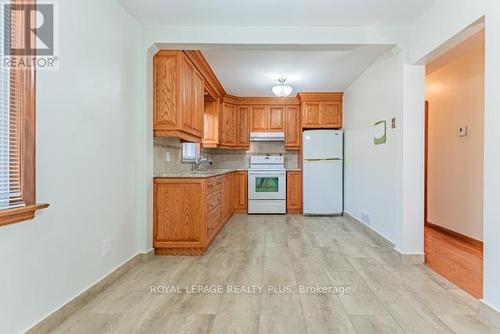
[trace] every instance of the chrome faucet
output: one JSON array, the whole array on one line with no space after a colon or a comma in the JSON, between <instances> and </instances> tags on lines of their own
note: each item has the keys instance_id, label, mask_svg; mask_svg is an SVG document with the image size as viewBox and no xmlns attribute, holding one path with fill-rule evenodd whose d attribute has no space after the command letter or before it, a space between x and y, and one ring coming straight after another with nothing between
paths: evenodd
<instances>
[{"instance_id":1,"label":"chrome faucet","mask_svg":"<svg viewBox=\"0 0 500 334\"><path fill-rule=\"evenodd\" d=\"M193 164L193 169L194 171L198 171L201 165L202 165L205 163L211 165L213 165L213 161L207 157L202 156L204 155L199 155L195 160Z\"/></svg>"}]
</instances>

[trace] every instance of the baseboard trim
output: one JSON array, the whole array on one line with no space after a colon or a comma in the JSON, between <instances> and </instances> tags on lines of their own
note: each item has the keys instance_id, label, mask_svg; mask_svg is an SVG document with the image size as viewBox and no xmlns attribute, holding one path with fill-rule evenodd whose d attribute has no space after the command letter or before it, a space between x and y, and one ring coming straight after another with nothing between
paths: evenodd
<instances>
[{"instance_id":1,"label":"baseboard trim","mask_svg":"<svg viewBox=\"0 0 500 334\"><path fill-rule=\"evenodd\" d=\"M426 221L425 226L433 229L465 242L478 249L483 250L483 242L455 231L445 228L441 226L427 222Z\"/></svg>"},{"instance_id":2,"label":"baseboard trim","mask_svg":"<svg viewBox=\"0 0 500 334\"><path fill-rule=\"evenodd\" d=\"M396 248L394 248L394 252L398 255L402 264L414 265L417 264L424 264L425 262L425 254L411 254L403 253L399 250Z\"/></svg>"},{"instance_id":3,"label":"baseboard trim","mask_svg":"<svg viewBox=\"0 0 500 334\"><path fill-rule=\"evenodd\" d=\"M148 251L149 252L139 254L140 258L140 262L143 263L149 262L154 256L154 248L153 248Z\"/></svg>"},{"instance_id":4,"label":"baseboard trim","mask_svg":"<svg viewBox=\"0 0 500 334\"><path fill-rule=\"evenodd\" d=\"M478 305L478 317L488 325L496 329L500 329L500 311L497 310L486 303L482 300L479 300Z\"/></svg>"},{"instance_id":5,"label":"baseboard trim","mask_svg":"<svg viewBox=\"0 0 500 334\"><path fill-rule=\"evenodd\" d=\"M425 254L409 254L403 253L396 248L394 243L389 240L382 235L370 226L364 223L359 219L350 213L348 212L344 212L344 217L355 223L365 231L373 238L379 243L393 250L395 256L397 256L402 264L410 264L408 265L417 264L421 264L425 263Z\"/></svg>"},{"instance_id":6,"label":"baseboard trim","mask_svg":"<svg viewBox=\"0 0 500 334\"><path fill-rule=\"evenodd\" d=\"M123 276L134 267L140 263L145 263L152 259L154 255L154 250L150 250L150 252L138 254L130 259L100 280L45 318L26 332L28 334L43 334L50 333L68 318L79 310L97 295L107 289L112 284Z\"/></svg>"},{"instance_id":7,"label":"baseboard trim","mask_svg":"<svg viewBox=\"0 0 500 334\"><path fill-rule=\"evenodd\" d=\"M368 225L362 222L362 221L352 214L348 212L344 212L344 216L355 223L364 230L373 238L379 243L387 247L394 249L395 247L394 243L389 240Z\"/></svg>"}]
</instances>

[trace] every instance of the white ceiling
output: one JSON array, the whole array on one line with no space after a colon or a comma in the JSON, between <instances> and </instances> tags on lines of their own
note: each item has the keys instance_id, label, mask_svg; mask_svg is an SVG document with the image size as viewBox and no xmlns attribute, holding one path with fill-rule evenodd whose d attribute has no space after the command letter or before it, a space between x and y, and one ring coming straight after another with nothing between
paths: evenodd
<instances>
[{"instance_id":1,"label":"white ceiling","mask_svg":"<svg viewBox=\"0 0 500 334\"><path fill-rule=\"evenodd\" d=\"M340 46L333 50L323 51L315 49L311 50L300 48L281 50L232 50L225 48L204 50L202 52L228 94L245 97L261 96L273 96L271 88L278 84L278 79L283 76L287 78L287 83L294 88L293 96L298 92L317 92L344 91L354 79L358 77L361 73L383 53L390 49L392 46Z\"/></svg>"},{"instance_id":2,"label":"white ceiling","mask_svg":"<svg viewBox=\"0 0 500 334\"><path fill-rule=\"evenodd\" d=\"M436 0L280 0L147 0L119 0L125 9L143 25L188 26L352 26L383 26L404 27L413 25L422 14L438 1Z\"/></svg>"}]
</instances>

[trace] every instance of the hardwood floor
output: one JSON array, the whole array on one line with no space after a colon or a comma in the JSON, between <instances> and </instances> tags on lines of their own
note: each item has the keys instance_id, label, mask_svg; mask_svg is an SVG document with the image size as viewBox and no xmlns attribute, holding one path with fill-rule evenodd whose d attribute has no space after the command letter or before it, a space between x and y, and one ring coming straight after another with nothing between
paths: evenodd
<instances>
[{"instance_id":1,"label":"hardwood floor","mask_svg":"<svg viewBox=\"0 0 500 334\"><path fill-rule=\"evenodd\" d=\"M446 278L454 284L478 299L482 298L483 292L483 252L482 247L470 243L461 239L438 230L429 226L425 226L425 245L426 263L430 268Z\"/></svg>"},{"instance_id":2,"label":"hardwood floor","mask_svg":"<svg viewBox=\"0 0 500 334\"><path fill-rule=\"evenodd\" d=\"M110 334L211 333L215 334L234 333L288 333L307 334L340 333L495 333L477 315L478 301L449 282L424 265L403 264L388 245L376 240L357 224L343 217L261 216L235 215L218 235L205 255L200 257L156 256L150 262L140 264L74 314L51 333L56 334L105 333ZM300 287L316 288L323 287L351 288L344 293L326 292L300 292ZM193 284L197 287L223 287L219 290L193 292ZM167 290L171 285L180 289ZM237 287L246 289L237 293ZM251 289L257 285L263 289Z\"/></svg>"}]
</instances>

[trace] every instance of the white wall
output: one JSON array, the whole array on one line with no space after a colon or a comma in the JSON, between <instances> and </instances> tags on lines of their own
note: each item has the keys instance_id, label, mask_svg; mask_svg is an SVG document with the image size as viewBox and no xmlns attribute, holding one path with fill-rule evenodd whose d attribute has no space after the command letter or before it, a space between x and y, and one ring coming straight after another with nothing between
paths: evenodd
<instances>
[{"instance_id":1,"label":"white wall","mask_svg":"<svg viewBox=\"0 0 500 334\"><path fill-rule=\"evenodd\" d=\"M364 214L369 214L371 218L371 227L395 244L398 242L400 230L397 208L394 204L398 201L397 177L398 173L397 152L400 139L400 127L391 129L391 118L401 116L402 87L402 65L393 53L389 52L381 57L346 89L344 97L345 160L345 211L358 219L367 223ZM384 119L387 123L387 143L382 145L374 145L373 138L373 129L375 122Z\"/></svg>"},{"instance_id":2,"label":"white wall","mask_svg":"<svg viewBox=\"0 0 500 334\"><path fill-rule=\"evenodd\" d=\"M466 42L461 51L460 56L429 74L426 79L426 99L429 103L428 134L428 201L427 222L443 227L479 240L483 240L483 199L484 189L483 184L484 92L484 33L479 33ZM458 128L468 126L467 137L459 137Z\"/></svg>"},{"instance_id":3,"label":"white wall","mask_svg":"<svg viewBox=\"0 0 500 334\"><path fill-rule=\"evenodd\" d=\"M423 131L417 127L423 123L424 67L405 65L404 54L396 48L381 57L346 89L344 97L345 163L345 211L368 225L393 243L398 251L404 254L423 254L423 247L423 179ZM374 123L380 120L385 120L387 124L387 143L380 145L373 145ZM396 128L391 128L391 119L396 117ZM420 149L407 150L409 146L416 146Z\"/></svg>"},{"instance_id":4,"label":"white wall","mask_svg":"<svg viewBox=\"0 0 500 334\"><path fill-rule=\"evenodd\" d=\"M498 204L500 197L500 148L500 133L498 129L500 125L500 95L497 90L500 85L500 24L500 3L496 0L471 1L466 0L440 0L426 15L419 20L412 30L412 61L425 61L426 56L434 52L463 29L480 19L484 16L486 33L485 74L484 147L484 281L484 302L500 311L500 263L498 259L500 255L500 208Z\"/></svg>"},{"instance_id":5,"label":"white wall","mask_svg":"<svg viewBox=\"0 0 500 334\"><path fill-rule=\"evenodd\" d=\"M115 1L89 0L60 0L60 70L53 72L38 72L37 84L37 200L52 205L38 214L35 220L0 228L0 333L18 333L26 330L138 253L136 194L138 133L138 120L139 28ZM111 239L112 253L106 258L102 257L102 239Z\"/></svg>"},{"instance_id":6,"label":"white wall","mask_svg":"<svg viewBox=\"0 0 500 334\"><path fill-rule=\"evenodd\" d=\"M401 163L400 169L401 173L399 195L402 203L396 206L401 210L400 217L402 228L399 242L396 246L398 251L403 254L424 255L424 231L423 227L424 217L424 116L425 106L424 102L425 90L425 67L420 65L403 65L403 87L402 116L400 121L401 133L401 143L399 153L398 163ZM423 260L423 256L419 258Z\"/></svg>"}]
</instances>

